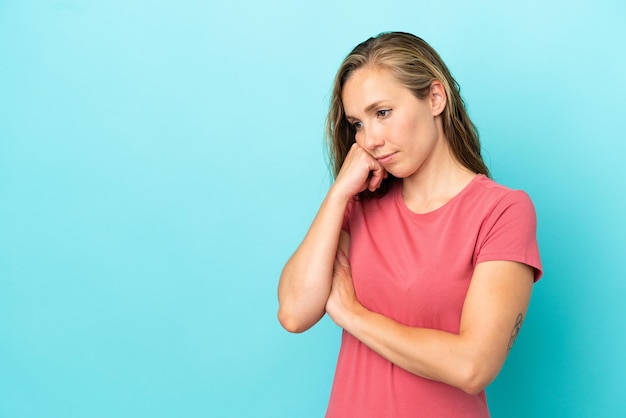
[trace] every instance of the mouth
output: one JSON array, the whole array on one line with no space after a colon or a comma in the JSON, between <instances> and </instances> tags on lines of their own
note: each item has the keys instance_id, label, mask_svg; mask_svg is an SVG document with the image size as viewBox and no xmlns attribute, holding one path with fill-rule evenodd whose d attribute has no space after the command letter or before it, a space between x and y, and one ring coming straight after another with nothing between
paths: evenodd
<instances>
[{"instance_id":1,"label":"mouth","mask_svg":"<svg viewBox=\"0 0 626 418\"><path fill-rule=\"evenodd\" d=\"M396 153L394 152L376 158L379 163L383 165L391 161L393 157L394 157Z\"/></svg>"}]
</instances>

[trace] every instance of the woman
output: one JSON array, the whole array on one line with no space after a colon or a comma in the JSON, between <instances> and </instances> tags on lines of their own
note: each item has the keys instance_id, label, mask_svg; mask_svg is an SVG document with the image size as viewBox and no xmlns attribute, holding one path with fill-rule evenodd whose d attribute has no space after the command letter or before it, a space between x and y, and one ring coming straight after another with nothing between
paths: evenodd
<instances>
[{"instance_id":1,"label":"woman","mask_svg":"<svg viewBox=\"0 0 626 418\"><path fill-rule=\"evenodd\" d=\"M458 86L438 54L421 39L408 33L384 33L357 46L345 59L336 76L328 120L328 134L335 179L301 245L286 263L279 282L279 321L289 332L303 332L315 324L326 312L344 331L327 417L489 417L484 390L500 370L525 317L533 284L542 274L535 233L536 222L533 204L524 192L511 190L492 181L481 156L477 131L467 115Z\"/></svg>"}]
</instances>

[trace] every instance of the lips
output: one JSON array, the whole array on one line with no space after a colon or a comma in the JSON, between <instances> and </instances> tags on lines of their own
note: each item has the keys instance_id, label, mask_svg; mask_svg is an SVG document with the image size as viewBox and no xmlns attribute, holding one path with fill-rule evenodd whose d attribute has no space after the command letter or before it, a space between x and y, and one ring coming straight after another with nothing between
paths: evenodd
<instances>
[{"instance_id":1,"label":"lips","mask_svg":"<svg viewBox=\"0 0 626 418\"><path fill-rule=\"evenodd\" d=\"M393 153L387 154L376 158L379 163L383 165L391 161L395 154L396 154L395 152Z\"/></svg>"}]
</instances>

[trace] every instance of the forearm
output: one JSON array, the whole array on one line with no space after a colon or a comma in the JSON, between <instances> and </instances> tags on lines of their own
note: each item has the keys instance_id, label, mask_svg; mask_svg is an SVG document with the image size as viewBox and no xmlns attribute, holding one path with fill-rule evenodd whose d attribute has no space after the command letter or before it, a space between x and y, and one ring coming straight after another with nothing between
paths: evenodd
<instances>
[{"instance_id":1,"label":"forearm","mask_svg":"<svg viewBox=\"0 0 626 418\"><path fill-rule=\"evenodd\" d=\"M452 333L434 329L408 327L382 315L367 310L363 308L355 313L346 321L344 328L363 343L389 361L412 373L425 378L442 382L471 393L479 392L497 375L505 356L505 348L499 351L504 355L489 357L495 353L489 353L481 349L480 345L474 344L470 334Z\"/></svg>"},{"instance_id":2,"label":"forearm","mask_svg":"<svg viewBox=\"0 0 626 418\"><path fill-rule=\"evenodd\" d=\"M458 334L432 329L408 327L380 314L369 311L359 303L355 296L347 262L340 260L340 264L336 267L341 274L336 274L330 299L333 303L329 312L337 324L389 361L419 376L449 384L470 393L478 393L497 376L518 333L529 303L533 280L533 270L528 265L505 261L495 261L480 263L475 269L462 311Z\"/></svg>"},{"instance_id":3,"label":"forearm","mask_svg":"<svg viewBox=\"0 0 626 418\"><path fill-rule=\"evenodd\" d=\"M284 328L292 332L302 332L314 325L325 313L325 306L331 288L333 265L339 242L344 212L350 197L331 187L303 241L285 265L281 275L278 289L279 305L279 319Z\"/></svg>"}]
</instances>

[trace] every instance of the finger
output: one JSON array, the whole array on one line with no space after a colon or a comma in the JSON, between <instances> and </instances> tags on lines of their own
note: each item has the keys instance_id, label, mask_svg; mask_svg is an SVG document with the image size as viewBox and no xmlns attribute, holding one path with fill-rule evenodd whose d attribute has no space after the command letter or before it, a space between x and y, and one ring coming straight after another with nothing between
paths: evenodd
<instances>
[{"instance_id":1,"label":"finger","mask_svg":"<svg viewBox=\"0 0 626 418\"><path fill-rule=\"evenodd\" d=\"M333 266L333 275L336 276L337 274L343 266L340 262L338 258L338 256L336 256Z\"/></svg>"},{"instance_id":2,"label":"finger","mask_svg":"<svg viewBox=\"0 0 626 418\"><path fill-rule=\"evenodd\" d=\"M371 173L372 173L368 183L368 189L373 192L374 191L379 188L383 180L386 176L386 171L382 166L378 165Z\"/></svg>"},{"instance_id":3,"label":"finger","mask_svg":"<svg viewBox=\"0 0 626 418\"><path fill-rule=\"evenodd\" d=\"M338 249L336 257L336 262L340 265L345 267L349 267L350 266L348 257L346 255L342 249Z\"/></svg>"}]
</instances>

